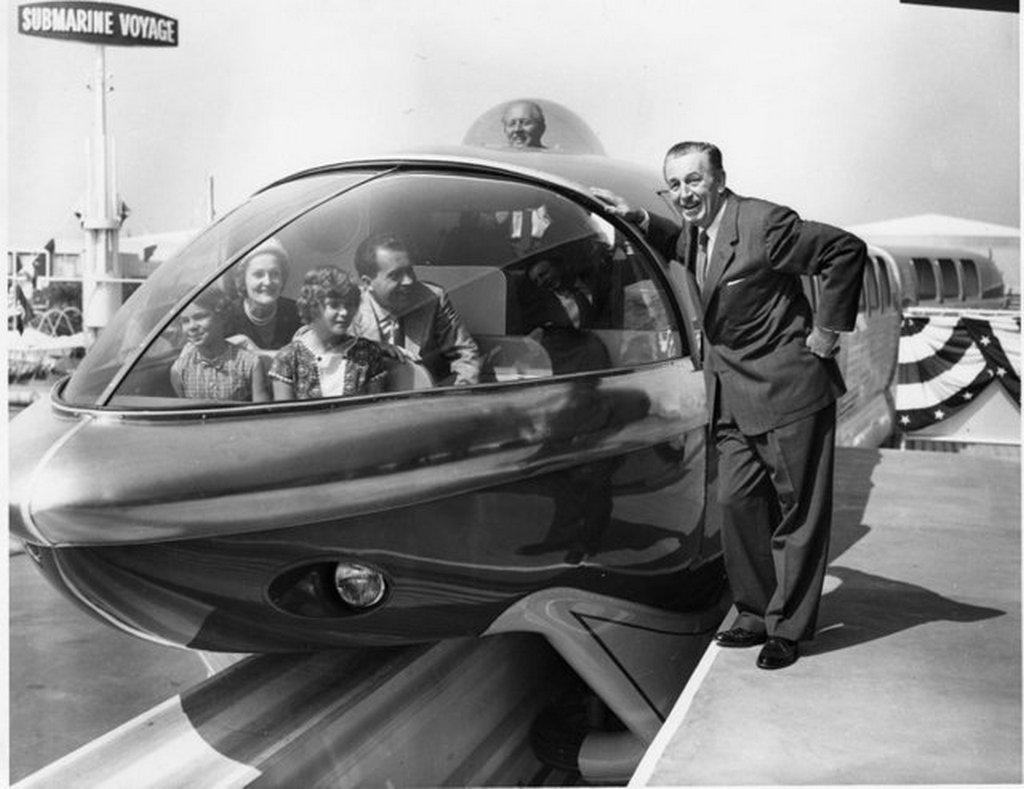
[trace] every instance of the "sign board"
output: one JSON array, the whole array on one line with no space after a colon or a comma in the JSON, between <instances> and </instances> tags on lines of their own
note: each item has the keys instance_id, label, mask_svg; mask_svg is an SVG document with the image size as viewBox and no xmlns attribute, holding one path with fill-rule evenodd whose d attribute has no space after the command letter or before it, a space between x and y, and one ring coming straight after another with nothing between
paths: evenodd
<instances>
[{"instance_id":1,"label":"sign board","mask_svg":"<svg viewBox=\"0 0 1024 789\"><path fill-rule=\"evenodd\" d=\"M105 45L174 47L178 45L178 20L138 8L110 3L69 1L65 2L46 2L25 4L18 7L18 32L27 35L47 38Z\"/></svg>"},{"instance_id":2,"label":"sign board","mask_svg":"<svg viewBox=\"0 0 1024 789\"><path fill-rule=\"evenodd\" d=\"M1019 0L900 0L901 3L966 9L975 10L1019 13Z\"/></svg>"}]
</instances>

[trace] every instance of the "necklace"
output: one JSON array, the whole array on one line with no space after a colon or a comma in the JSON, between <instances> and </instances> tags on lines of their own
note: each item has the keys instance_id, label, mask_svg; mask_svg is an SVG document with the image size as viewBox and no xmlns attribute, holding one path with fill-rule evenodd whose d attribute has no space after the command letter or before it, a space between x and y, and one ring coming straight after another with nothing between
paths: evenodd
<instances>
[{"instance_id":1,"label":"necklace","mask_svg":"<svg viewBox=\"0 0 1024 789\"><path fill-rule=\"evenodd\" d=\"M243 303L243 309L248 319L256 326L266 326L275 319L277 311L277 303L275 302L269 315L262 317L257 317L253 312L247 299Z\"/></svg>"}]
</instances>

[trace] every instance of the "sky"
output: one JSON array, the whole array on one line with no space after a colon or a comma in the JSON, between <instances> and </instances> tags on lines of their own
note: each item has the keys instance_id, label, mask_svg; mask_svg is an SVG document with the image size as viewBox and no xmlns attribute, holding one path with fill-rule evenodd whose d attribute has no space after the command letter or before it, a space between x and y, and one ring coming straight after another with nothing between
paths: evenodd
<instances>
[{"instance_id":1,"label":"sky","mask_svg":"<svg viewBox=\"0 0 1024 789\"><path fill-rule=\"evenodd\" d=\"M808 217L845 226L931 212L1014 226L1020 226L1020 15L900 4L897 0L538 0L430 0L134 0L129 4L179 20L178 48L106 47L106 65L115 89L108 96L108 127L116 148L117 190L133 211L122 231L129 236L199 227L207 222L209 179L213 178L216 209L223 212L270 182L299 169L372 152L386 152L433 143L457 144L477 116L504 100L530 95L564 104L591 125L609 155L659 168L664 150L680 139L711 139L723 148L730 187L789 205ZM18 35L15 2L6 0L2 34L7 55L5 100L7 247L40 248L49 238L81 235L73 211L84 195L95 98L87 87L96 60L95 46Z\"/></svg>"}]
</instances>

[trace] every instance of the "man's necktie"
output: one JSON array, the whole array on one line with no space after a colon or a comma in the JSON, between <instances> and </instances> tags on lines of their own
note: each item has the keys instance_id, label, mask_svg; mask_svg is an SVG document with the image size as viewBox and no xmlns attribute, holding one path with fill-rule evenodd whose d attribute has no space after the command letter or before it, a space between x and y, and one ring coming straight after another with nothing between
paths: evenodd
<instances>
[{"instance_id":1,"label":"man's necktie","mask_svg":"<svg viewBox=\"0 0 1024 789\"><path fill-rule=\"evenodd\" d=\"M581 300L582 296L577 290L569 290L565 292L565 297L563 301L571 323L576 328L580 328L581 324L581 313L582 315Z\"/></svg>"},{"instance_id":2,"label":"man's necktie","mask_svg":"<svg viewBox=\"0 0 1024 789\"><path fill-rule=\"evenodd\" d=\"M698 287L703 293L707 270L708 263L707 248L709 237L705 230L701 229L698 235L698 244L696 260L696 276Z\"/></svg>"},{"instance_id":3,"label":"man's necktie","mask_svg":"<svg viewBox=\"0 0 1024 789\"><path fill-rule=\"evenodd\" d=\"M380 324L384 338L391 344L398 347L404 346L404 334L401 328L399 319L389 315L385 315L381 317Z\"/></svg>"},{"instance_id":4,"label":"man's necktie","mask_svg":"<svg viewBox=\"0 0 1024 789\"><path fill-rule=\"evenodd\" d=\"M561 291L561 300L574 328L586 328L591 324L592 304L585 292L580 288L575 286Z\"/></svg>"}]
</instances>

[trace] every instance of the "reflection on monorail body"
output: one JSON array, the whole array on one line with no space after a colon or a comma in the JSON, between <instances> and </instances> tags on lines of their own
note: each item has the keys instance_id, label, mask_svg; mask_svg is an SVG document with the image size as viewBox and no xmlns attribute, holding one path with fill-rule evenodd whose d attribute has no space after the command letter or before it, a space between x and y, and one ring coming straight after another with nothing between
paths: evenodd
<instances>
[{"instance_id":1,"label":"reflection on monorail body","mask_svg":"<svg viewBox=\"0 0 1024 789\"><path fill-rule=\"evenodd\" d=\"M527 593L555 586L576 587L649 605L704 603L708 594L687 573L715 558L716 548L704 540L700 525L703 461L698 429L687 445L685 413L694 407L675 387L670 368L639 377L628 373L592 389L587 381L439 392L406 400L399 398L300 411L172 420L175 426L146 414L109 425L89 415L30 481L33 537L33 550L50 576L103 617L134 631L198 648L259 651L408 642L482 633L503 610ZM372 568L383 577L382 598L365 605L345 603L336 584L339 565ZM276 417L289 442L274 441L274 462L266 461L267 435L260 422ZM555 540L544 550L550 528L580 540L580 557ZM587 522L589 502L604 495L609 505L604 522ZM184 462L172 449L195 441L205 448ZM103 480L80 472L84 466L110 470ZM37 408L27 424L50 421L51 413ZM162 452L139 462L153 444L163 444ZM577 508L577 519L565 523L564 507ZM699 407L699 389L688 393Z\"/></svg>"}]
</instances>

